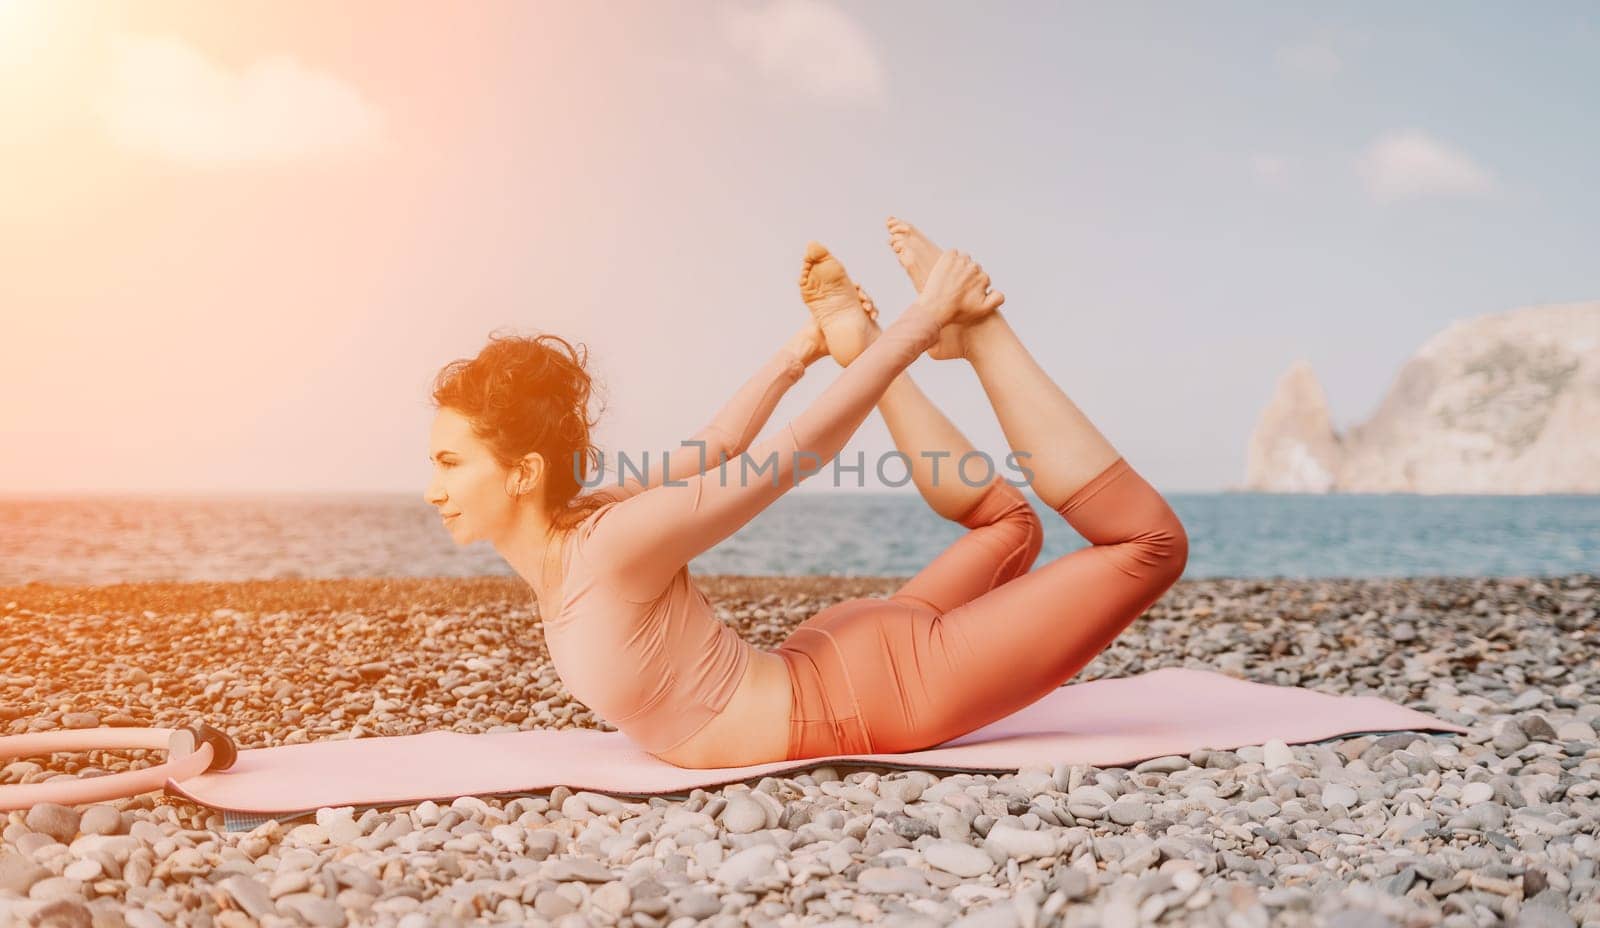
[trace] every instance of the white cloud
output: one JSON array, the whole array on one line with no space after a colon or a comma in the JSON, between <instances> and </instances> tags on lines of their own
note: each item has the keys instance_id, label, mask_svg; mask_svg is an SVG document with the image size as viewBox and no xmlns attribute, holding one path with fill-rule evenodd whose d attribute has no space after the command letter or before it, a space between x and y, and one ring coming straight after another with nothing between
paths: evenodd
<instances>
[{"instance_id":1,"label":"white cloud","mask_svg":"<svg viewBox=\"0 0 1600 928\"><path fill-rule=\"evenodd\" d=\"M103 114L108 132L118 143L134 151L182 163L204 166L296 159L369 143L381 133L383 116L355 87L282 55L261 59L237 74L210 61L190 45L175 37L116 37L112 73L114 83L104 98Z\"/></svg>"},{"instance_id":2,"label":"white cloud","mask_svg":"<svg viewBox=\"0 0 1600 928\"><path fill-rule=\"evenodd\" d=\"M1275 54L1275 62L1281 71L1292 76L1319 79L1331 78L1342 70L1343 62L1337 53L1324 45L1309 43L1302 43L1279 48Z\"/></svg>"},{"instance_id":3,"label":"white cloud","mask_svg":"<svg viewBox=\"0 0 1600 928\"><path fill-rule=\"evenodd\" d=\"M1416 129L1403 129L1386 132L1368 146L1358 159L1358 171L1370 194L1382 201L1428 196L1478 196L1491 192L1495 186L1493 177L1466 154L1443 143Z\"/></svg>"},{"instance_id":4,"label":"white cloud","mask_svg":"<svg viewBox=\"0 0 1600 928\"><path fill-rule=\"evenodd\" d=\"M775 0L760 8L739 5L724 8L721 23L723 35L735 49L755 63L768 78L783 82L812 97L882 106L887 98L886 71L865 31L849 14L822 0Z\"/></svg>"},{"instance_id":5,"label":"white cloud","mask_svg":"<svg viewBox=\"0 0 1600 928\"><path fill-rule=\"evenodd\" d=\"M1282 186L1286 181L1289 167L1286 159L1280 156L1265 153L1252 156L1250 163L1251 170L1258 181L1270 186Z\"/></svg>"}]
</instances>

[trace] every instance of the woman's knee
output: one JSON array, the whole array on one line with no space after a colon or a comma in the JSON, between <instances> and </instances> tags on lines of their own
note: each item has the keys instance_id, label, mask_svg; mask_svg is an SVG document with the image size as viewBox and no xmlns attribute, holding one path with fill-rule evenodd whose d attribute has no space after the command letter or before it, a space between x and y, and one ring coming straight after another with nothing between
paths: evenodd
<instances>
[{"instance_id":1,"label":"woman's knee","mask_svg":"<svg viewBox=\"0 0 1600 928\"><path fill-rule=\"evenodd\" d=\"M1014 487L1010 488L1015 496L990 524L983 527L986 536L994 538L1009 551L1002 562L994 586L1029 572L1043 547L1043 523L1036 511Z\"/></svg>"},{"instance_id":2,"label":"woman's knee","mask_svg":"<svg viewBox=\"0 0 1600 928\"><path fill-rule=\"evenodd\" d=\"M1170 587L1182 576L1188 562L1189 540L1184 526L1168 508L1169 516L1127 541L1115 546L1125 551L1130 563L1136 564L1140 574L1164 590Z\"/></svg>"},{"instance_id":3,"label":"woman's knee","mask_svg":"<svg viewBox=\"0 0 1600 928\"><path fill-rule=\"evenodd\" d=\"M1164 551L1164 562L1170 577L1168 584L1175 583L1183 574L1187 566L1189 551L1189 541L1184 525L1174 516L1166 530L1167 536L1162 539Z\"/></svg>"},{"instance_id":4,"label":"woman's knee","mask_svg":"<svg viewBox=\"0 0 1600 928\"><path fill-rule=\"evenodd\" d=\"M1010 572L1013 577L1022 575L1031 569L1042 549L1044 536L1042 521L1032 507L1024 502L1020 510L1008 516L1008 519L1016 525L1016 530L1020 533L1016 548L1016 565Z\"/></svg>"},{"instance_id":5,"label":"woman's knee","mask_svg":"<svg viewBox=\"0 0 1600 928\"><path fill-rule=\"evenodd\" d=\"M1038 520L1020 489L998 475L986 487L969 509L953 520L970 529L977 529L1003 521L1017 518L1019 510L1024 510Z\"/></svg>"}]
</instances>

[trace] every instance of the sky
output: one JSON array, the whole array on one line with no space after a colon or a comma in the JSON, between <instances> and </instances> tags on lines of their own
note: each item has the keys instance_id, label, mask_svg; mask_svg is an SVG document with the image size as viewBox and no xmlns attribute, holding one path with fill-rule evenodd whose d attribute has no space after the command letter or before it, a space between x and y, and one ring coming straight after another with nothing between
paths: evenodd
<instances>
[{"instance_id":1,"label":"sky","mask_svg":"<svg viewBox=\"0 0 1600 928\"><path fill-rule=\"evenodd\" d=\"M808 238L830 246L891 320L915 295L885 242L884 217L896 214L979 261L1008 300L1003 311L1032 354L1137 470L1162 492L1214 492L1242 484L1249 434L1281 375L1299 358L1313 365L1341 430L1372 414L1404 360L1453 320L1532 305L1600 299L1600 8L1592 4L995 4L851 3L799 0L665 4L492 2L444 7L428 4L0 1L0 494L334 491L422 494L429 478L430 382L443 364L478 353L491 331L552 332L586 345L605 403L598 439L610 454L676 447L809 318L794 285ZM977 446L1002 460L1008 447L970 366L922 357L910 374ZM763 436L803 410L839 371L824 359L778 405ZM871 460L894 446L875 413L846 448ZM794 492L837 492L825 471Z\"/></svg>"}]
</instances>

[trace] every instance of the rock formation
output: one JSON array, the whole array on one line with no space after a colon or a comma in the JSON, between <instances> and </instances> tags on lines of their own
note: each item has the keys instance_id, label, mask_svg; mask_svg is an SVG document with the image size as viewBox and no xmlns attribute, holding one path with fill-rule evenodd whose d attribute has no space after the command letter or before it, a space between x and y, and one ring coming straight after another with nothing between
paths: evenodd
<instances>
[{"instance_id":1,"label":"rock formation","mask_svg":"<svg viewBox=\"0 0 1600 928\"><path fill-rule=\"evenodd\" d=\"M1307 361L1296 361L1281 379L1249 442L1245 490L1273 492L1404 492L1430 494L1600 493L1600 301L1525 308L1456 322L1428 340L1402 368L1373 417L1341 434L1334 431L1324 393Z\"/></svg>"}]
</instances>

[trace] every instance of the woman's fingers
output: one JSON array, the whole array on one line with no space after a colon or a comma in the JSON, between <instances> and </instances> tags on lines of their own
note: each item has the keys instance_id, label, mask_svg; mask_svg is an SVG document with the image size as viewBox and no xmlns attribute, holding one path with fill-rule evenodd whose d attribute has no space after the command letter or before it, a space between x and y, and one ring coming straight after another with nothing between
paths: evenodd
<instances>
[{"instance_id":1,"label":"woman's fingers","mask_svg":"<svg viewBox=\"0 0 1600 928\"><path fill-rule=\"evenodd\" d=\"M986 295L982 304L982 308L984 312L990 312L998 308L1003 304L1005 299L1004 294L998 291L994 291Z\"/></svg>"}]
</instances>

